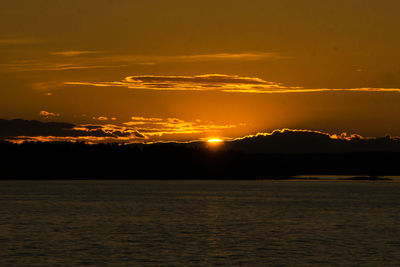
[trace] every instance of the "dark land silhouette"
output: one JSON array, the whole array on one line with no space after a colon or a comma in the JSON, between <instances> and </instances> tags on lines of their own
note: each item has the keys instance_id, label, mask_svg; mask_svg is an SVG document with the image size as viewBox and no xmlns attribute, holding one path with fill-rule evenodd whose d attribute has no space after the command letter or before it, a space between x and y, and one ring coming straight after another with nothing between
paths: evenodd
<instances>
[{"instance_id":1,"label":"dark land silhouette","mask_svg":"<svg viewBox=\"0 0 400 267\"><path fill-rule=\"evenodd\" d=\"M202 143L181 144L171 143L165 144L135 145L101 144L93 145L66 142L58 143L31 143L15 144L7 142L0 142L1 179L150 179L285 179L299 175L349 175L363 177L374 177L394 175L400 175L400 152L381 151L363 152L298 153L252 153L231 149L228 143L225 148L210 148L208 144Z\"/></svg>"}]
</instances>

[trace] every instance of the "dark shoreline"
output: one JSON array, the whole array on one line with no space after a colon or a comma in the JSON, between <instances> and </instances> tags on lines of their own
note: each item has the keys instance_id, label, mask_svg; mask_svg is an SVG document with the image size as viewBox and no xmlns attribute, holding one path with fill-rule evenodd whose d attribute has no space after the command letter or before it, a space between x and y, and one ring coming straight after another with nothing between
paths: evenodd
<instances>
[{"instance_id":1,"label":"dark shoreline","mask_svg":"<svg viewBox=\"0 0 400 267\"><path fill-rule=\"evenodd\" d=\"M0 142L0 179L15 180L117 180L266 180L317 180L318 176L346 176L351 180L383 181L377 177L400 176L400 152L362 152L340 153L304 153L300 154L292 153L246 153L235 150L212 150L205 146L190 147L176 144L157 144L145 146L102 145L90 145L79 143L29 143L18 145Z\"/></svg>"},{"instance_id":2,"label":"dark shoreline","mask_svg":"<svg viewBox=\"0 0 400 267\"><path fill-rule=\"evenodd\" d=\"M393 181L393 178L379 177L378 178L363 176L351 176L343 178L344 175L338 175L338 177L324 178L322 174L321 177L306 177L308 176L300 177L246 177L242 178L230 177L186 177L188 178L180 177L148 177L144 178L130 177L125 178L121 177L56 177L52 178L48 177L22 177L4 178L0 178L0 181L93 181L161 181Z\"/></svg>"}]
</instances>

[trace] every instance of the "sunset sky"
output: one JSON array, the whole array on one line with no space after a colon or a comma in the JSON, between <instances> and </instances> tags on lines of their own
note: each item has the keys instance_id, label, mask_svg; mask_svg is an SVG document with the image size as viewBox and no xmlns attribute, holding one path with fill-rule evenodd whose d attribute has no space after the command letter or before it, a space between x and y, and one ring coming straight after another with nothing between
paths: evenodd
<instances>
[{"instance_id":1,"label":"sunset sky","mask_svg":"<svg viewBox=\"0 0 400 267\"><path fill-rule=\"evenodd\" d=\"M6 120L17 119L67 123L77 133L70 135L36 134L35 138L46 140L118 140L145 142L156 140L172 140L181 141L214 138L233 138L285 128L310 130L338 134L343 132L359 134L363 136L400 136L400 19L400 0L251 0L247 1L229 0L168 0L3 0L0 15L0 118ZM29 131L25 135L22 128L20 136L29 138Z\"/></svg>"}]
</instances>

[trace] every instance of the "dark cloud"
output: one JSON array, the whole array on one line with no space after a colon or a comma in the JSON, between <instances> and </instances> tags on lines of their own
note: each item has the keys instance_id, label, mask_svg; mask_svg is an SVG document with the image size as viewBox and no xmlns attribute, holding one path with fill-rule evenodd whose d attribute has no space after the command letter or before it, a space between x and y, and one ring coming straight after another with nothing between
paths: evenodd
<instances>
[{"instance_id":1,"label":"dark cloud","mask_svg":"<svg viewBox=\"0 0 400 267\"><path fill-rule=\"evenodd\" d=\"M396 151L400 151L400 140L395 137L371 138L364 138L358 135L351 135L343 134L338 136L316 131L300 130L277 130L270 134L263 133L234 140L226 143L226 147L230 149L251 153L331 153L356 152Z\"/></svg>"},{"instance_id":2,"label":"dark cloud","mask_svg":"<svg viewBox=\"0 0 400 267\"><path fill-rule=\"evenodd\" d=\"M5 139L11 139L23 136L28 137L48 136L61 137L110 137L114 138L121 137L128 137L132 135L139 137L143 137L139 132L126 132L122 129L114 128L110 125L105 126L99 125L77 126L73 124L60 122L42 122L34 120L24 120L20 119L8 120L0 119L0 138Z\"/></svg>"},{"instance_id":3,"label":"dark cloud","mask_svg":"<svg viewBox=\"0 0 400 267\"><path fill-rule=\"evenodd\" d=\"M133 134L135 136L139 138L145 138L145 136L139 132L138 131L134 131Z\"/></svg>"},{"instance_id":4,"label":"dark cloud","mask_svg":"<svg viewBox=\"0 0 400 267\"><path fill-rule=\"evenodd\" d=\"M0 137L30 136L51 136L49 135L58 136L69 136L73 134L73 129L75 125L67 123L53 122L41 122L33 120L31 121L19 119L9 120L0 119Z\"/></svg>"}]
</instances>

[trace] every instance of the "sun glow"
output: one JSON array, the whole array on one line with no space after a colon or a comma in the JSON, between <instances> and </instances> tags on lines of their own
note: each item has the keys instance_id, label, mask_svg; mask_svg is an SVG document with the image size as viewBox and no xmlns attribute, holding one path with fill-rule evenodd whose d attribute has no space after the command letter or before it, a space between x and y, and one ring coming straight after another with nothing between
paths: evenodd
<instances>
[{"instance_id":1,"label":"sun glow","mask_svg":"<svg viewBox=\"0 0 400 267\"><path fill-rule=\"evenodd\" d=\"M211 138L206 141L210 144L219 144L223 142L223 140L218 138Z\"/></svg>"}]
</instances>

